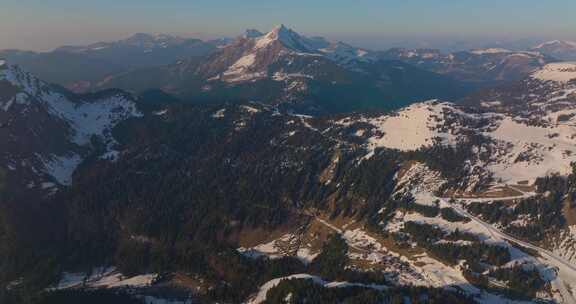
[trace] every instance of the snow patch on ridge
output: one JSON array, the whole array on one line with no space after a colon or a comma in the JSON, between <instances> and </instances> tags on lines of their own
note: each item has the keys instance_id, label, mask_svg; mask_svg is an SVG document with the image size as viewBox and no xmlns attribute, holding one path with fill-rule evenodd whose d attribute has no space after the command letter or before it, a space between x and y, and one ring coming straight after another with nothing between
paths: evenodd
<instances>
[{"instance_id":1,"label":"snow patch on ridge","mask_svg":"<svg viewBox=\"0 0 576 304\"><path fill-rule=\"evenodd\" d=\"M101 288L118 288L123 287L140 288L152 285L159 276L156 274L147 274L130 277L125 276L112 267L107 268L97 268L93 270L91 274L83 273L74 273L64 272L59 282L59 283L48 289L53 290L57 290L84 287Z\"/></svg>"},{"instance_id":2,"label":"snow patch on ridge","mask_svg":"<svg viewBox=\"0 0 576 304\"><path fill-rule=\"evenodd\" d=\"M44 161L45 172L51 176L59 183L62 185L70 185L72 182L72 175L77 166L82 162L82 158L78 154L73 154L69 156L54 156L49 159Z\"/></svg>"},{"instance_id":3,"label":"snow patch on ridge","mask_svg":"<svg viewBox=\"0 0 576 304\"><path fill-rule=\"evenodd\" d=\"M16 89L13 96L8 96L7 100L0 103L0 110L7 111L19 111L17 115L26 123L26 114L39 112L43 115L48 114L50 123L54 123L63 126L60 143L69 147L66 153L52 149L31 155L22 156L39 167L33 168L34 173L46 173L62 185L69 185L72 180L71 176L76 168L83 160L82 150L91 145L91 139L95 136L101 139L107 149L104 153L107 157L117 155L117 151L113 151L115 143L111 133L114 126L120 122L131 117L143 116L137 109L136 105L127 95L120 92L116 93L103 93L96 95L74 96L44 82L15 65L6 65L5 69L0 69L0 81L7 82ZM15 108L15 104L22 106Z\"/></svg>"},{"instance_id":4,"label":"snow patch on ridge","mask_svg":"<svg viewBox=\"0 0 576 304\"><path fill-rule=\"evenodd\" d=\"M544 81L552 81L562 83L567 83L572 80L576 80L576 62L563 62L559 63L554 63L548 64L541 69L532 74L531 78L538 79Z\"/></svg>"},{"instance_id":5,"label":"snow patch on ridge","mask_svg":"<svg viewBox=\"0 0 576 304\"><path fill-rule=\"evenodd\" d=\"M254 65L256 58L256 54L249 54L242 57L231 66L229 67L227 71L224 72L224 76L237 76L241 75L245 73Z\"/></svg>"},{"instance_id":6,"label":"snow patch on ridge","mask_svg":"<svg viewBox=\"0 0 576 304\"><path fill-rule=\"evenodd\" d=\"M533 181L537 178L554 173L565 175L571 172L570 162L576 161L576 128L568 125L559 125L551 127L530 126L507 117L501 121L497 129L485 134L502 143L503 146L508 146L506 155L500 158L500 161L489 165L489 170L493 171L495 176L505 182L514 183L522 181Z\"/></svg>"},{"instance_id":7,"label":"snow patch on ridge","mask_svg":"<svg viewBox=\"0 0 576 304\"><path fill-rule=\"evenodd\" d=\"M378 290L383 290L389 287L383 285L365 284L358 283L342 282L328 282L319 277L308 274L297 274L288 276L271 280L261 286L259 292L248 301L248 304L258 304L266 302L268 291L279 285L283 280L298 279L302 279L311 280L315 283L323 286L327 288L336 288L357 287L361 287L370 288Z\"/></svg>"},{"instance_id":8,"label":"snow patch on ridge","mask_svg":"<svg viewBox=\"0 0 576 304\"><path fill-rule=\"evenodd\" d=\"M476 49L471 51L471 53L478 55L491 54L511 53L512 53L512 51L507 49L499 48L487 48L485 49Z\"/></svg>"},{"instance_id":9,"label":"snow patch on ridge","mask_svg":"<svg viewBox=\"0 0 576 304\"><path fill-rule=\"evenodd\" d=\"M537 46L533 48L538 49L539 49L551 46L560 45L565 45L576 48L576 42L571 41L559 40L551 40L553 41L548 41L540 44Z\"/></svg>"},{"instance_id":10,"label":"snow patch on ridge","mask_svg":"<svg viewBox=\"0 0 576 304\"><path fill-rule=\"evenodd\" d=\"M444 109L453 107L448 103L442 103L435 101L417 103L405 108L392 115L384 115L373 118L361 118L358 122L365 122L375 126L379 134L371 137L368 140L367 149L372 153L377 148L382 147L392 149L397 149L403 151L413 151L426 146L430 146L439 141L442 143L449 144L454 142L455 138L452 134L441 132L438 128L438 122L442 122L444 115L443 113ZM351 121L347 119L336 122L343 125L349 124Z\"/></svg>"}]
</instances>

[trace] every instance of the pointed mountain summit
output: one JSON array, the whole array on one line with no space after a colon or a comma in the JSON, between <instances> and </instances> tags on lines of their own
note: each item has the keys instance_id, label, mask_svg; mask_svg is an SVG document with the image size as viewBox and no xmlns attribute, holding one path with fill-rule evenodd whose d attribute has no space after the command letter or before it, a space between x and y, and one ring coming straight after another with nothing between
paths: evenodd
<instances>
[{"instance_id":1,"label":"pointed mountain summit","mask_svg":"<svg viewBox=\"0 0 576 304\"><path fill-rule=\"evenodd\" d=\"M309 75L309 73L301 73L304 66L311 67L315 61L322 60L327 64L335 64L342 68L359 70L357 63L375 59L368 51L353 47L342 42L332 43L321 37L308 38L283 25L278 25L265 34L249 29L246 34L229 45L225 47L208 62L200 66L200 71L208 79L234 83L265 78L270 75L270 67L280 68L282 74L287 74L286 66L277 66L281 61L292 62L301 62L300 69L289 74Z\"/></svg>"},{"instance_id":2,"label":"pointed mountain summit","mask_svg":"<svg viewBox=\"0 0 576 304\"><path fill-rule=\"evenodd\" d=\"M258 48L262 48L270 46L276 42L281 44L282 46L291 50L303 52L313 52L315 51L308 43L307 39L296 32L288 28L283 25L280 25L275 27L268 33L257 41L256 46Z\"/></svg>"}]
</instances>

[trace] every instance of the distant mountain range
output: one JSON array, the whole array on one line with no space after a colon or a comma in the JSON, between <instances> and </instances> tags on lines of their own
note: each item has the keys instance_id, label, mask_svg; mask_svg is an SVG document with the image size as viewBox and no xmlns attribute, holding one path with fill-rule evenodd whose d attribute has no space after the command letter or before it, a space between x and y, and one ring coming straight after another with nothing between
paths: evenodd
<instances>
[{"instance_id":1,"label":"distant mountain range","mask_svg":"<svg viewBox=\"0 0 576 304\"><path fill-rule=\"evenodd\" d=\"M116 74L137 68L164 65L172 63L179 59L206 55L216 50L224 42L218 41L206 41L178 37L169 35L153 35L140 33L126 39L112 42L101 42L85 46L63 46L49 52L35 52L15 50L8 50L0 51L0 58L5 58L14 64L18 64L47 81L64 86L74 91L83 92L91 90L96 83Z\"/></svg>"},{"instance_id":2,"label":"distant mountain range","mask_svg":"<svg viewBox=\"0 0 576 304\"><path fill-rule=\"evenodd\" d=\"M514 51L498 48L489 48L451 53L443 53L437 50L429 49L393 49L380 53L381 58L392 60L400 60L426 70L433 71L440 74L447 75L464 82L473 83L479 87L486 86L492 86L524 78L535 70L550 62L557 61L553 57L547 56L538 52L518 51Z\"/></svg>"},{"instance_id":3,"label":"distant mountain range","mask_svg":"<svg viewBox=\"0 0 576 304\"><path fill-rule=\"evenodd\" d=\"M99 88L122 88L136 93L152 88L159 88L178 97L195 102L211 101L250 100L271 104L288 105L294 110L309 112L339 112L370 108L393 109L413 101L437 97L448 98L463 96L470 88L454 79L395 60L381 60L376 53L339 42L331 42L319 37L305 37L283 26L279 26L265 34L253 29L205 58L182 60L172 65L141 69L111 77L100 83Z\"/></svg>"},{"instance_id":4,"label":"distant mountain range","mask_svg":"<svg viewBox=\"0 0 576 304\"><path fill-rule=\"evenodd\" d=\"M342 42L332 42L320 37L305 37L283 26L279 26L267 33L251 28L240 38L209 41L165 35L136 34L126 39L110 42L101 42L83 46L65 46L43 53L14 50L0 51L0 57L19 65L49 82L57 84L76 92L88 92L111 88L119 88L138 94L151 90L161 90L183 100L196 103L230 100L252 100L266 103L289 104L294 110L312 112L325 111L340 112L367 108L393 109L413 101L434 98L452 99L464 96L471 91L488 86L494 86L521 79L549 62L574 59L575 43L567 41L552 41L540 44L529 51L513 51L500 48L492 48L446 53L432 49L393 49L377 52L354 47Z\"/></svg>"},{"instance_id":5,"label":"distant mountain range","mask_svg":"<svg viewBox=\"0 0 576 304\"><path fill-rule=\"evenodd\" d=\"M288 105L289 109L305 112L342 112L359 109L394 109L416 100L435 98L452 99L462 97L474 90L488 86L494 86L521 79L546 64L561 59L571 59L573 42L553 41L538 46L529 51L514 51L498 48L493 48L447 53L432 49L393 49L377 52L355 47L342 42L332 42L320 37L305 37L283 26L278 26L266 34L252 28L239 38L208 41L164 35L136 34L126 39L112 42L101 42L83 46L62 46L50 52L40 53L15 50L0 51L0 58L6 58L13 64L18 64L46 81L60 85L76 92L87 92L116 87L137 94L159 89L182 100L195 103L241 100L251 100L265 103Z\"/></svg>"},{"instance_id":6,"label":"distant mountain range","mask_svg":"<svg viewBox=\"0 0 576 304\"><path fill-rule=\"evenodd\" d=\"M576 59L576 42L563 40L554 40L552 41L544 42L532 48L532 50L540 52L554 57L563 60L571 61Z\"/></svg>"}]
</instances>

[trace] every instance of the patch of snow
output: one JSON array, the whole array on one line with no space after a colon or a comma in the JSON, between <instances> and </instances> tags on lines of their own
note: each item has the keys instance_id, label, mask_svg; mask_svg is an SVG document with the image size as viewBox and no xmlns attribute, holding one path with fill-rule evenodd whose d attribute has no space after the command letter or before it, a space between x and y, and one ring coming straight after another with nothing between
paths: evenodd
<instances>
[{"instance_id":1,"label":"patch of snow","mask_svg":"<svg viewBox=\"0 0 576 304\"><path fill-rule=\"evenodd\" d=\"M551 40L553 41L548 41L540 44L533 48L536 49L540 49L545 48L550 46L561 45L567 45L567 46L576 48L576 42L571 41L559 40Z\"/></svg>"},{"instance_id":2,"label":"patch of snow","mask_svg":"<svg viewBox=\"0 0 576 304\"><path fill-rule=\"evenodd\" d=\"M300 73L288 73L276 72L273 76L273 78L272 79L276 81L285 81L294 78L305 78L311 79L315 78L311 75L304 74Z\"/></svg>"},{"instance_id":3,"label":"patch of snow","mask_svg":"<svg viewBox=\"0 0 576 304\"><path fill-rule=\"evenodd\" d=\"M141 297L138 298L141 298L144 302L144 304L192 304L196 302L191 299L187 300L174 300L161 298L150 296L145 296Z\"/></svg>"},{"instance_id":4,"label":"patch of snow","mask_svg":"<svg viewBox=\"0 0 576 304\"><path fill-rule=\"evenodd\" d=\"M490 102L481 102L481 106L484 107L490 108L496 106L500 106L502 103L499 101L492 101Z\"/></svg>"},{"instance_id":5,"label":"patch of snow","mask_svg":"<svg viewBox=\"0 0 576 304\"><path fill-rule=\"evenodd\" d=\"M64 272L61 276L60 281L55 285L49 288L49 290L56 290L74 288L81 287L87 285L91 282L97 281L108 276L112 275L116 272L114 266L109 268L95 268L92 272L92 274L82 273L76 273Z\"/></svg>"},{"instance_id":6,"label":"patch of snow","mask_svg":"<svg viewBox=\"0 0 576 304\"><path fill-rule=\"evenodd\" d=\"M370 123L375 126L380 134L369 138L367 147L370 152L379 147L402 150L403 151L413 151L423 147L433 145L438 140L445 144L449 144L453 142L455 137L450 134L444 133L437 130L437 119L443 119L443 111L445 107L451 107L446 103L433 102L417 103L398 111L396 115L385 115L374 118L363 118L358 121ZM347 122L340 121L341 125Z\"/></svg>"},{"instance_id":7,"label":"patch of snow","mask_svg":"<svg viewBox=\"0 0 576 304\"><path fill-rule=\"evenodd\" d=\"M71 124L75 132L74 140L77 144L82 145L89 143L91 136L97 136L103 137L107 131L108 132L119 122L130 117L139 117L143 115L136 109L135 103L120 95L112 96L89 102L74 103L70 101L61 94L49 92L44 95L42 99L49 105L49 109L53 115L58 116L67 121Z\"/></svg>"},{"instance_id":8,"label":"patch of snow","mask_svg":"<svg viewBox=\"0 0 576 304\"><path fill-rule=\"evenodd\" d=\"M46 173L50 175L59 183L63 185L70 185L72 182L72 175L77 166L81 163L82 159L79 155L73 154L69 156L54 156L47 159L42 159Z\"/></svg>"},{"instance_id":9,"label":"patch of snow","mask_svg":"<svg viewBox=\"0 0 576 304\"><path fill-rule=\"evenodd\" d=\"M6 102L5 103L5 104L1 107L3 111L7 112L10 108L12 105L14 101L14 98L12 98Z\"/></svg>"},{"instance_id":10,"label":"patch of snow","mask_svg":"<svg viewBox=\"0 0 576 304\"><path fill-rule=\"evenodd\" d=\"M247 303L250 304L257 304L264 303L266 300L268 291L277 286L284 280L297 279L302 279L311 280L315 283L323 286L327 288L334 288L357 287L363 287L370 288L378 290L383 290L389 287L381 285L365 284L345 282L328 282L319 277L308 274L296 274L288 276L271 280L261 286L257 294L250 299Z\"/></svg>"},{"instance_id":11,"label":"patch of snow","mask_svg":"<svg viewBox=\"0 0 576 304\"><path fill-rule=\"evenodd\" d=\"M251 81L255 81L259 79L265 78L267 76L266 72L258 72L248 73L239 72L235 73L230 73L226 75L230 77L227 77L223 80L228 83L242 82Z\"/></svg>"},{"instance_id":12,"label":"patch of snow","mask_svg":"<svg viewBox=\"0 0 576 304\"><path fill-rule=\"evenodd\" d=\"M484 133L512 149L506 152L506 156L500 157L498 162L490 164L488 168L498 178L504 182L515 183L522 181L533 181L537 178L554 173L567 174L571 172L570 162L576 160L576 140L573 135L576 134L576 128L568 125L560 125L553 127L528 126L509 117L505 117L494 131ZM525 156L529 159L519 159L520 156ZM572 151L570 155L566 155L566 151Z\"/></svg>"},{"instance_id":13,"label":"patch of snow","mask_svg":"<svg viewBox=\"0 0 576 304\"><path fill-rule=\"evenodd\" d=\"M576 63L566 62L561 62L559 63L552 63L548 64L541 69L532 74L531 77L537 79L544 81L552 81L562 83L566 83L572 80L576 79Z\"/></svg>"},{"instance_id":14,"label":"patch of snow","mask_svg":"<svg viewBox=\"0 0 576 304\"><path fill-rule=\"evenodd\" d=\"M157 111L153 113L154 115L158 116L162 116L168 113L168 109L164 109L164 110Z\"/></svg>"},{"instance_id":15,"label":"patch of snow","mask_svg":"<svg viewBox=\"0 0 576 304\"><path fill-rule=\"evenodd\" d=\"M214 118L224 118L226 109L224 108L225 109L221 109L215 112L212 116Z\"/></svg>"},{"instance_id":16,"label":"patch of snow","mask_svg":"<svg viewBox=\"0 0 576 304\"><path fill-rule=\"evenodd\" d=\"M260 111L259 109L249 106L243 105L239 107L244 111L248 112L249 113L259 113Z\"/></svg>"},{"instance_id":17,"label":"patch of snow","mask_svg":"<svg viewBox=\"0 0 576 304\"><path fill-rule=\"evenodd\" d=\"M299 260L305 264L309 264L310 263L318 256L320 252L314 253L312 253L310 249L306 248L299 248L297 252L296 256Z\"/></svg>"},{"instance_id":18,"label":"patch of snow","mask_svg":"<svg viewBox=\"0 0 576 304\"><path fill-rule=\"evenodd\" d=\"M238 77L240 75L247 74L247 72L252 66L255 62L256 58L256 54L252 53L251 53L242 57L238 60L232 65L224 72L224 76L234 76Z\"/></svg>"},{"instance_id":19,"label":"patch of snow","mask_svg":"<svg viewBox=\"0 0 576 304\"><path fill-rule=\"evenodd\" d=\"M401 193L405 194L409 192L415 200L415 203L422 205L434 206L434 204L437 200L434 193L442 187L446 182L446 181L439 172L430 169L427 165L420 163L415 163L406 170L401 178L397 181L397 185L395 191L395 195Z\"/></svg>"},{"instance_id":20,"label":"patch of snow","mask_svg":"<svg viewBox=\"0 0 576 304\"><path fill-rule=\"evenodd\" d=\"M111 150L105 153L101 156L100 155L100 159L106 160L113 161L117 160L120 154L120 152L115 150Z\"/></svg>"},{"instance_id":21,"label":"patch of snow","mask_svg":"<svg viewBox=\"0 0 576 304\"><path fill-rule=\"evenodd\" d=\"M89 286L98 287L114 288L119 287L146 287L151 285L157 279L158 275L156 274L150 274L140 275L132 277L126 278L121 274L117 273L117 274L102 278L102 279L91 284Z\"/></svg>"},{"instance_id":22,"label":"patch of snow","mask_svg":"<svg viewBox=\"0 0 576 304\"><path fill-rule=\"evenodd\" d=\"M487 48L485 49L479 49L473 50L470 52L477 55L494 54L506 53L510 53L513 51L501 48Z\"/></svg>"},{"instance_id":23,"label":"patch of snow","mask_svg":"<svg viewBox=\"0 0 576 304\"><path fill-rule=\"evenodd\" d=\"M42 184L40 185L42 189L47 189L51 188L56 187L56 184L49 182L42 182L44 183L40 183Z\"/></svg>"}]
</instances>

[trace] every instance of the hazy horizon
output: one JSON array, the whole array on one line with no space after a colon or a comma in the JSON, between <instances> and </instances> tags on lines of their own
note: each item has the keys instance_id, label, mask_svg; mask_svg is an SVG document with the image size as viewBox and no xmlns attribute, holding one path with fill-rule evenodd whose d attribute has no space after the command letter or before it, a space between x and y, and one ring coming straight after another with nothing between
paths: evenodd
<instances>
[{"instance_id":1,"label":"hazy horizon","mask_svg":"<svg viewBox=\"0 0 576 304\"><path fill-rule=\"evenodd\" d=\"M306 35L321 35L333 40L341 40L364 48L379 49L400 46L414 47L457 48L480 47L500 42L535 41L554 39L576 39L576 20L570 16L576 7L576 3L563 0L549 2L509 0L505 4L495 0L481 1L468 1L440 0L433 3L423 0L411 0L400 3L381 3L381 1L363 0L355 3L319 1L310 3L298 0L287 3L272 3L260 0L240 3L224 0L217 4L204 1L191 1L175 0L159 2L148 0L136 0L117 1L105 0L92 3L80 3L70 0L41 1L37 0L5 0L0 16L0 49L17 49L45 51L64 45L79 45L102 41L118 40L139 32L152 33L166 33L203 39L239 36L246 28L255 28L265 32L277 24L283 23Z\"/></svg>"},{"instance_id":2,"label":"hazy horizon","mask_svg":"<svg viewBox=\"0 0 576 304\"><path fill-rule=\"evenodd\" d=\"M570 37L548 36L519 37L478 36L474 37L458 35L411 34L401 35L370 33L371 34L349 33L342 34L336 33L326 33L301 31L286 23L280 23L308 37L321 36L333 41L342 41L355 46L375 50L383 50L396 47L417 48L432 48L448 51L463 50L475 48L504 46L513 49L525 49L540 42L557 39L564 40L576 40ZM8 44L2 39L0 43L0 50L7 50L11 49L42 52L49 51L62 46L69 46L86 45L101 42L111 42L126 39L138 33L155 34L166 34L181 37L205 40L211 40L225 38L234 38L243 34L246 29L257 29L265 33L274 26L268 28L246 27L228 35L205 32L184 32L136 31L109 34L103 33L95 33L81 37L69 37L61 39L54 39L47 43L35 40L31 42L27 39L23 39L22 43Z\"/></svg>"}]
</instances>

